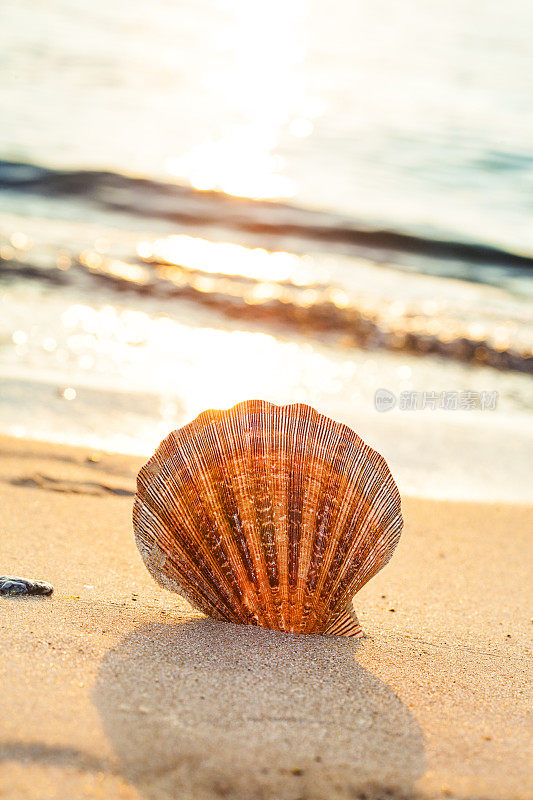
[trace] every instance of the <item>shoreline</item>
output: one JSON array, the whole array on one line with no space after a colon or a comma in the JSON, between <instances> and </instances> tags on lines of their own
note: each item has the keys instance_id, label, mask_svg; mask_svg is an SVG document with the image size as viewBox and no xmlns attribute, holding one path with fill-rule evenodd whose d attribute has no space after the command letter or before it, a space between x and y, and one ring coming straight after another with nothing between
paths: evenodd
<instances>
[{"instance_id":1,"label":"shoreline","mask_svg":"<svg viewBox=\"0 0 533 800\"><path fill-rule=\"evenodd\" d=\"M0 211L2 260L0 272L7 285L19 290L22 284L40 290L73 292L93 298L106 292L118 299L123 292L143 303L186 302L222 315L231 324L260 325L267 331L284 330L289 333L335 338L344 342L344 347L419 357L436 356L451 364L488 367L492 370L530 375L533 371L531 317L527 308L529 290L519 291L515 280L530 280L529 271L523 270L518 276L510 267L504 280L501 268L489 265L485 281L457 263L456 272L430 271L425 256L417 267L401 263L401 259L330 251L314 255L311 248L298 248L289 235L283 235L257 258L257 244L266 245L261 238L236 245L226 242L222 229L184 228L180 235L159 236L155 231L139 240L140 232L101 228L98 244L110 236L106 247L95 248L94 240L82 226L20 217L9 218ZM464 305L470 307L469 319L464 318ZM50 225L58 241L50 240ZM279 255L284 265L280 271Z\"/></svg>"},{"instance_id":2,"label":"shoreline","mask_svg":"<svg viewBox=\"0 0 533 800\"><path fill-rule=\"evenodd\" d=\"M428 499L529 504L531 497L529 466L533 437L525 407L531 390L522 384L522 395L518 397L504 381L491 387L500 392L497 410L412 410L399 408L403 383L390 364L382 364L381 376L390 375L390 382L365 369L364 357L351 363L352 377L344 378L342 353L323 347L310 355L301 341L296 351L289 340L256 340L265 357L265 374L275 367L277 357L289 359L294 372L286 369L278 387L269 387L258 372L244 372L242 381L223 383L224 344L208 355L201 335L196 350L191 339L188 347L196 359L194 371L179 355L175 361L174 386L169 392L156 383L157 374L150 389L129 390L127 381L112 383L105 374L95 386L81 371L59 372L19 369L0 368L4 390L0 399L0 416L11 422L0 433L19 442L29 439L94 450L104 447L117 454L128 454L146 460L169 431L184 426L205 409L206 383L213 408L229 408L244 399L262 398L280 405L301 400L298 383L306 389L306 401L320 412L355 429L364 441L385 457L402 495ZM432 371L417 379L417 384L437 389L436 397L445 395L439 388L453 385L454 375L447 372L442 364L435 364ZM395 407L383 413L376 411L374 386L386 387L397 401ZM227 333L223 335L226 345L235 347L235 354L244 358L250 351L250 334L244 332L239 346L235 346L237 337ZM479 398L485 385L483 372L464 385ZM342 391L331 392L334 380L341 380ZM66 386L76 393L73 401L64 396ZM212 343L221 334L218 330L208 335ZM423 392L413 393L421 401Z\"/></svg>"},{"instance_id":3,"label":"shoreline","mask_svg":"<svg viewBox=\"0 0 533 800\"><path fill-rule=\"evenodd\" d=\"M292 635L207 620L177 596L163 591L151 580L137 553L131 528L131 506L136 471L146 459L2 436L0 440L0 493L3 509L1 572L49 580L56 588L51 598L0 599L0 626L5 655L0 664L0 683L4 688L4 711L0 731L0 788L3 798L169 798L188 800L275 798L322 800L349 798L480 798L526 800L529 774L525 717L530 621L526 614L531 506L403 498L405 529L394 559L356 596L355 605L366 636L359 644L333 637Z\"/></svg>"}]
</instances>

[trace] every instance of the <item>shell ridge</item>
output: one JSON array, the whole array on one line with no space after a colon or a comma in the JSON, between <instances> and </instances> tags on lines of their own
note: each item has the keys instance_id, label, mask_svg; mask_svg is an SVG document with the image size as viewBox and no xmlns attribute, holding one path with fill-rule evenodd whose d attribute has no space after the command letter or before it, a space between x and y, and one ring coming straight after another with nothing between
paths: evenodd
<instances>
[{"instance_id":1,"label":"shell ridge","mask_svg":"<svg viewBox=\"0 0 533 800\"><path fill-rule=\"evenodd\" d=\"M259 590L263 599L271 626L275 627L277 615L274 604L269 569L269 562L272 557L271 542L262 527L258 514L257 502L262 502L263 489L259 486L261 465L259 460L260 442L265 428L259 424L259 416L263 411L263 419L268 418L269 409L264 409L259 400L248 405L239 420L242 433L246 491L248 535L252 544L254 558L259 584Z\"/></svg>"},{"instance_id":2,"label":"shell ridge","mask_svg":"<svg viewBox=\"0 0 533 800\"><path fill-rule=\"evenodd\" d=\"M298 411L295 417L295 425L290 437L291 450L289 465L289 484L287 488L288 509L289 581L290 631L297 631L300 618L297 590L298 586L298 560L300 552L300 531L302 522L303 504L303 463L302 455L306 442L306 421L298 404Z\"/></svg>"},{"instance_id":3,"label":"shell ridge","mask_svg":"<svg viewBox=\"0 0 533 800\"><path fill-rule=\"evenodd\" d=\"M254 411L249 418L250 433L248 439L248 473L252 496L253 524L265 551L261 562L270 586L277 586L278 578L277 564L274 557L274 545L272 531L272 508L267 491L267 465L268 455L266 423L261 431L261 428L257 421L258 411ZM269 421L271 416L269 411L264 418L265 422Z\"/></svg>"},{"instance_id":4,"label":"shell ridge","mask_svg":"<svg viewBox=\"0 0 533 800\"><path fill-rule=\"evenodd\" d=\"M369 536L369 516L376 517L377 511L372 504L380 495L385 493L386 482L378 482L381 476L377 470L372 470L371 461L367 461L363 474L371 474L377 484L377 490L369 497L364 498L364 509L356 518L356 529L351 537L349 527L343 538L344 545L338 556L338 560L344 564L340 566L337 575L329 588L330 606L333 611L340 608L347 598L353 597L362 586L387 563L384 559L384 555L391 547L390 543L381 530L381 517L378 525L372 521L372 536ZM359 574L364 577L365 571L373 573L363 581L359 582ZM363 568L362 573L357 572Z\"/></svg>"},{"instance_id":5,"label":"shell ridge","mask_svg":"<svg viewBox=\"0 0 533 800\"><path fill-rule=\"evenodd\" d=\"M232 477L232 485L236 500L236 512L235 523L241 537L245 551L249 554L250 562L252 566L254 589L262 604L261 610L268 626L273 624L271 603L266 588L266 582L264 576L264 567L258 545L253 522L251 504L248 491L248 487L250 483L250 462L249 447L250 442L248 417L243 417L247 409L243 408L239 414L230 411L225 421L228 443L231 451L235 453L235 468Z\"/></svg>"},{"instance_id":6,"label":"shell ridge","mask_svg":"<svg viewBox=\"0 0 533 800\"><path fill-rule=\"evenodd\" d=\"M223 446L220 437L217 424L218 420L214 419L205 429L206 447L208 452L216 454L216 458L209 464L209 473L212 490L212 501L210 507L213 519L213 525L220 537L220 542L226 553L230 571L238 591L241 618L245 621L249 618L251 608L257 605L257 599L254 592L250 598L250 586L247 581L245 587L241 587L236 577L246 573L246 566L237 544L233 525L235 516L235 504L233 496L228 488L230 482L223 456Z\"/></svg>"},{"instance_id":7,"label":"shell ridge","mask_svg":"<svg viewBox=\"0 0 533 800\"><path fill-rule=\"evenodd\" d=\"M181 530L184 542L189 537L192 544L203 555L204 567L209 569L211 579L223 594L230 621L238 621L243 616L239 611L239 604L234 597L239 588L228 579L229 567L226 554L218 541L214 532L215 528L205 505L213 491L203 469L201 454L198 450L200 442L197 435L193 435L185 442L181 443L178 460L176 453L172 458L165 461L160 474L166 476L168 485L174 489L170 493L165 482L166 505L160 510L161 517L176 526L175 531ZM171 511L176 519L180 518L180 524L175 523L170 516ZM200 484L195 479L194 474L200 476ZM176 482L179 473L182 485ZM195 472L190 468L194 464Z\"/></svg>"},{"instance_id":8,"label":"shell ridge","mask_svg":"<svg viewBox=\"0 0 533 800\"><path fill-rule=\"evenodd\" d=\"M351 471L339 481L337 493L337 506L333 523L329 545L327 549L321 574L322 576L316 591L315 602L320 609L322 618L331 616L330 609L331 590L335 575L344 559L350 530L358 524L361 508L365 502L363 497L352 477ZM341 452L342 459L337 466L337 472L342 475L342 463L353 451L352 443L342 439L343 446ZM360 441L354 455L353 469L357 468L360 455Z\"/></svg>"},{"instance_id":9,"label":"shell ridge","mask_svg":"<svg viewBox=\"0 0 533 800\"><path fill-rule=\"evenodd\" d=\"M134 516L137 526L137 545L150 574L166 588L168 583L182 587L183 581L179 577L184 573L183 566L178 570L178 578L168 576L168 562L172 560L170 556L164 549L160 548L166 557L163 569L154 561L152 555L155 541L147 531L143 517L148 514L148 507L136 513L134 508ZM215 612L217 617L225 620L227 611L224 606L220 607L220 601L216 594L209 590L209 583L203 574L199 576L196 572L196 564L183 553L182 557L189 568L186 587L183 587L183 595L197 609L205 612L206 607ZM207 585L208 589L202 588L202 582ZM188 584L192 580L192 585Z\"/></svg>"},{"instance_id":10,"label":"shell ridge","mask_svg":"<svg viewBox=\"0 0 533 800\"><path fill-rule=\"evenodd\" d=\"M253 559L239 507L239 501L240 497L238 479L239 474L242 470L238 466L240 462L239 450L232 435L232 428L228 423L229 413L227 418L221 418L216 428L216 434L221 447L222 461L222 470L225 476L224 494L227 501L228 523L231 530L231 537L238 554L239 573L245 582L247 604L249 617L255 616L257 624L266 624L266 618L261 606L255 563Z\"/></svg>"},{"instance_id":11,"label":"shell ridge","mask_svg":"<svg viewBox=\"0 0 533 800\"><path fill-rule=\"evenodd\" d=\"M281 618L283 630L290 626L290 608L288 566L289 541L288 516L288 500L285 488L285 477L289 472L288 437L286 420L279 407L275 407L273 414L274 423L276 432L277 450L278 457L275 463L275 469L273 473L276 522L276 549L278 561L279 576L279 589L281 608Z\"/></svg>"},{"instance_id":12,"label":"shell ridge","mask_svg":"<svg viewBox=\"0 0 533 800\"><path fill-rule=\"evenodd\" d=\"M257 442L257 455L260 465L260 480L258 481L260 510L256 518L261 531L261 537L265 544L267 567L272 597L272 601L277 627L283 630L284 624L284 618L282 598L280 588L281 579L280 560L278 551L279 539L277 532L277 516L276 505L278 501L278 486L275 479L276 470L280 457L280 445L277 424L278 419L275 407L271 407L266 415L263 435L259 436Z\"/></svg>"},{"instance_id":13,"label":"shell ridge","mask_svg":"<svg viewBox=\"0 0 533 800\"><path fill-rule=\"evenodd\" d=\"M178 435L177 440L179 448L174 450L161 464L158 477L162 482L165 477L174 488L160 511L161 517L172 529L173 519L169 515L172 510L175 517L180 517L188 536L193 544L204 556L203 565L218 575L217 582L226 599L227 617L231 622L246 618L239 610L239 603L235 601L233 594L239 587L234 583L229 587L223 571L223 565L218 563L214 553L210 552L208 544L213 542L211 531L213 526L205 509L205 500L202 500L202 494L210 496L211 490L203 468L201 453L197 452L200 438L205 430L205 425L208 421L204 414L199 436L189 427L190 435L184 439ZM202 478L200 485L194 480L191 464ZM178 490L177 481L178 469L182 483ZM163 484L164 498L168 495L166 485Z\"/></svg>"},{"instance_id":14,"label":"shell ridge","mask_svg":"<svg viewBox=\"0 0 533 800\"><path fill-rule=\"evenodd\" d=\"M335 516L338 512L338 498L335 497L334 490L339 488L343 478L341 469L342 457L348 445L341 439L338 427L332 430L328 444L324 449L328 453L329 441L334 441L334 434L336 437L329 458L328 476L326 482L321 486L320 499L317 503L315 529L309 565L306 576L306 584L305 588L307 600L310 606L307 625L310 626L321 617L321 598L317 589L321 581L321 575L327 571L327 552L334 535ZM328 528L329 521L333 524Z\"/></svg>"},{"instance_id":15,"label":"shell ridge","mask_svg":"<svg viewBox=\"0 0 533 800\"><path fill-rule=\"evenodd\" d=\"M225 618L236 621L231 606L224 592L221 598L219 582L214 577L213 572L208 563L199 564L195 554L184 544L187 540L174 525L172 531L172 537L173 541L171 545L164 546L160 549L166 554L167 559L166 570L172 561L179 573L186 572L186 579L196 585L205 584L207 588L205 594L209 595L209 605L214 604ZM163 531L170 531L167 525L159 518L159 528L160 538ZM205 610L198 598L195 606L201 610ZM152 512L152 519L156 518Z\"/></svg>"},{"instance_id":16,"label":"shell ridge","mask_svg":"<svg viewBox=\"0 0 533 800\"><path fill-rule=\"evenodd\" d=\"M305 436L302 446L299 462L301 466L302 486L302 501L297 569L295 598L298 612L297 632L301 632L306 615L305 600L305 585L304 580L309 559L310 539L312 535L314 510L313 505L316 478L318 438L315 434L315 428L311 414L305 413Z\"/></svg>"},{"instance_id":17,"label":"shell ridge","mask_svg":"<svg viewBox=\"0 0 533 800\"><path fill-rule=\"evenodd\" d=\"M316 603L323 607L327 606L327 597L334 579L334 571L344 554L344 544L349 527L353 520L357 522L364 499L358 488L358 476L360 472L360 461L364 444L360 438L354 433L355 438L351 441L346 441L343 431L342 445L339 457L338 469L339 475L339 489L337 495L337 505L334 523L324 558L324 566L317 582L316 593ZM342 473L342 459L346 459L353 452L354 458L349 472Z\"/></svg>"},{"instance_id":18,"label":"shell ridge","mask_svg":"<svg viewBox=\"0 0 533 800\"><path fill-rule=\"evenodd\" d=\"M299 581L302 593L303 611L300 630L305 631L308 626L312 625L319 613L319 607L315 604L310 585L315 573L314 566L318 568L319 564L313 561L313 556L317 557L316 550L317 536L323 541L325 533L325 521L323 517L323 503L327 503L332 479L336 477L334 467L334 455L337 448L334 444L337 432L336 427L319 425L315 421L313 434L314 444L313 449L309 456L310 465L314 470L314 474L310 474L306 503L307 509L302 521L304 527L307 518L309 531L307 546L303 548ZM319 521L322 510L322 517Z\"/></svg>"},{"instance_id":19,"label":"shell ridge","mask_svg":"<svg viewBox=\"0 0 533 800\"><path fill-rule=\"evenodd\" d=\"M343 499L345 513L339 516L336 529L335 548L329 555L328 570L325 576L325 580L320 591L320 597L326 595L329 599L328 605L336 612L343 602L335 599L335 593L344 577L339 572L342 563L347 564L350 542L360 538L364 533L367 513L370 506L368 497L368 493L363 493L363 488L367 483L369 475L376 475L368 466L368 454L374 451L355 434L353 442L356 452L352 465Z\"/></svg>"},{"instance_id":20,"label":"shell ridge","mask_svg":"<svg viewBox=\"0 0 533 800\"><path fill-rule=\"evenodd\" d=\"M361 626L357 617L351 601L350 601L342 612L334 616L325 629L324 634L329 635L333 635L360 638L363 634Z\"/></svg>"}]
</instances>

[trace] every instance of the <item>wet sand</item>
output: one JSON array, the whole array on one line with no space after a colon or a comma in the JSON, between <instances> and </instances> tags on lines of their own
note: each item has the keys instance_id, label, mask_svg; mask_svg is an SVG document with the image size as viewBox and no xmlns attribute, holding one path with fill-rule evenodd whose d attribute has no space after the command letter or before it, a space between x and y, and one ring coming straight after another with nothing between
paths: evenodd
<instances>
[{"instance_id":1,"label":"wet sand","mask_svg":"<svg viewBox=\"0 0 533 800\"><path fill-rule=\"evenodd\" d=\"M0 599L2 711L0 725L0 797L4 798L134 798L314 800L453 797L501 800L532 797L526 714L531 622L526 610L531 594L531 508L524 506L404 499L405 530L393 561L359 593L355 605L366 635L360 643L332 637L298 636L208 621L152 582L135 549L130 520L134 478L141 459L4 438L0 439L0 498L2 509L0 572L50 580L56 588L52 598Z\"/></svg>"}]
</instances>

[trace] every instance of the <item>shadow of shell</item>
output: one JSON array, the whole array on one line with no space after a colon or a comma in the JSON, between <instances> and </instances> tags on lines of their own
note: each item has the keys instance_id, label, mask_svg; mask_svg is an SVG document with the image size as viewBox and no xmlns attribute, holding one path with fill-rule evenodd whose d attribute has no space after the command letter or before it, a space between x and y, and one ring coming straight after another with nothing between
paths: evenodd
<instances>
[{"instance_id":1,"label":"shadow of shell","mask_svg":"<svg viewBox=\"0 0 533 800\"><path fill-rule=\"evenodd\" d=\"M203 619L176 624L138 627L103 658L93 696L106 732L120 760L122 773L146 798L192 800L275 798L279 800L339 800L343 798L412 798L414 783L424 770L423 737L415 719L389 687L357 663L354 657L358 647L354 640L319 636L301 636Z\"/></svg>"}]
</instances>

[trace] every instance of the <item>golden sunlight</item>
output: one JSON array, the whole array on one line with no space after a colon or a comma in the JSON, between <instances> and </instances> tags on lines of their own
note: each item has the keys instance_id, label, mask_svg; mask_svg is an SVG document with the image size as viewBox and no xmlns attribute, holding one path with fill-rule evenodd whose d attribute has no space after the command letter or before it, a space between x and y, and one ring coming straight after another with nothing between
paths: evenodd
<instances>
[{"instance_id":1,"label":"golden sunlight","mask_svg":"<svg viewBox=\"0 0 533 800\"><path fill-rule=\"evenodd\" d=\"M188 269L212 274L242 277L260 281L288 282L297 286L326 282L329 277L324 270L317 267L309 256L299 256L285 251L271 252L261 248L251 248L231 243L216 243L203 238L184 235L171 235L152 242L142 241L137 244L137 254L143 259L182 267Z\"/></svg>"},{"instance_id":2,"label":"golden sunlight","mask_svg":"<svg viewBox=\"0 0 533 800\"><path fill-rule=\"evenodd\" d=\"M309 96L303 64L307 51L303 39L306 4L300 1L289 4L276 0L263 6L240 0L222 3L229 16L226 28L220 31L212 47L227 56L221 69L207 71L202 81L206 91L211 92L227 111L225 118L236 121L227 124L222 134L215 138L208 137L185 154L167 159L166 166L169 172L200 190L219 190L231 195L261 199L291 198L297 191L296 183L283 174L285 162L276 151L281 134L287 132L298 139L308 136L313 132L313 118L321 114L323 109L319 99Z\"/></svg>"}]
</instances>

